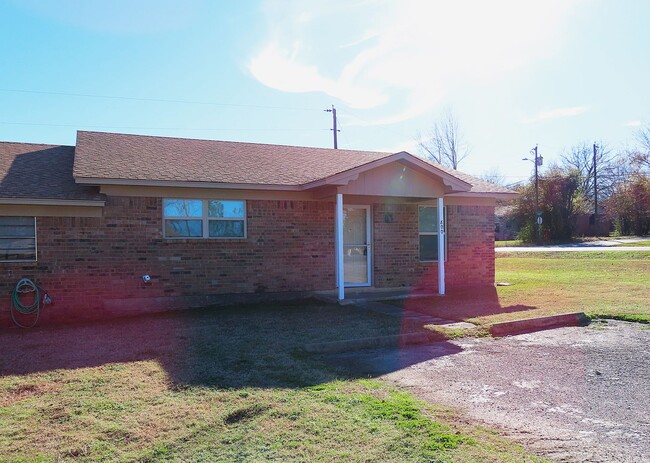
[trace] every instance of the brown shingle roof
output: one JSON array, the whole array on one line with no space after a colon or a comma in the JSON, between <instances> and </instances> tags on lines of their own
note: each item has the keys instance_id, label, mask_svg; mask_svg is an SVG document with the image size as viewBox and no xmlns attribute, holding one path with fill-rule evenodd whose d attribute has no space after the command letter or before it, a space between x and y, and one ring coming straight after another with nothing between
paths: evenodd
<instances>
[{"instance_id":1,"label":"brown shingle roof","mask_svg":"<svg viewBox=\"0 0 650 463\"><path fill-rule=\"evenodd\" d=\"M322 179L391 155L391 153L372 152L220 141L159 137L79 131L77 135L77 153L74 168L74 178L117 179L192 182L296 186Z\"/></svg>"},{"instance_id":2,"label":"brown shingle roof","mask_svg":"<svg viewBox=\"0 0 650 463\"><path fill-rule=\"evenodd\" d=\"M77 180L115 180L169 182L199 182L250 185L270 185L296 187L320 180L394 155L394 153L331 149L235 142L176 138L79 131L77 135L77 143L73 174ZM471 193L513 193L508 190L460 172L435 164L431 164L443 171L472 185Z\"/></svg>"},{"instance_id":3,"label":"brown shingle roof","mask_svg":"<svg viewBox=\"0 0 650 463\"><path fill-rule=\"evenodd\" d=\"M72 175L72 169L74 158L74 147L22 143L0 142L0 199L46 199L69 200L104 200L103 196L99 194L98 188L76 184Z\"/></svg>"}]
</instances>

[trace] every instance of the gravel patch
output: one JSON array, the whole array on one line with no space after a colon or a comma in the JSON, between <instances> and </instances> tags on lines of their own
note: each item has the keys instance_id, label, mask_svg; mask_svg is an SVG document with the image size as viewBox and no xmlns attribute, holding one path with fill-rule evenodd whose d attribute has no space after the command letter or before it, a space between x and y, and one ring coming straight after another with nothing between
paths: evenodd
<instances>
[{"instance_id":1,"label":"gravel patch","mask_svg":"<svg viewBox=\"0 0 650 463\"><path fill-rule=\"evenodd\" d=\"M474 420L500 430L523 445L530 451L555 461L570 462L650 462L650 329L645 325L616 321L596 322L588 327L570 327L497 339L468 339L419 347L377 350L331 356L327 360L357 371L382 375L385 379L407 388L424 400L454 407Z\"/></svg>"}]
</instances>

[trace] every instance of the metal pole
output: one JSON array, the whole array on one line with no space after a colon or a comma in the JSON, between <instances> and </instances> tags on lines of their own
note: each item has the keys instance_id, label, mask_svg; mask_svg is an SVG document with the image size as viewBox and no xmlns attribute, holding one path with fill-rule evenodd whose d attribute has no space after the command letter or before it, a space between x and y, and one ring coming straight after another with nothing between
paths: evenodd
<instances>
[{"instance_id":1,"label":"metal pole","mask_svg":"<svg viewBox=\"0 0 650 463\"><path fill-rule=\"evenodd\" d=\"M598 147L595 142L593 145L593 157L594 179L594 223L595 233L597 237L599 235L598 222L598 201L597 178L597 151Z\"/></svg>"},{"instance_id":2,"label":"metal pole","mask_svg":"<svg viewBox=\"0 0 650 463\"><path fill-rule=\"evenodd\" d=\"M534 149L534 153L535 157L534 156L535 172L535 220L536 228L537 244L541 244L541 228L538 221L539 201L539 190L538 167L538 146L536 145Z\"/></svg>"},{"instance_id":3,"label":"metal pole","mask_svg":"<svg viewBox=\"0 0 650 463\"><path fill-rule=\"evenodd\" d=\"M446 291L445 286L445 235L446 234L444 218L444 209L443 198L439 196L437 205L438 237L438 292L440 295L444 295Z\"/></svg>"},{"instance_id":4,"label":"metal pole","mask_svg":"<svg viewBox=\"0 0 650 463\"><path fill-rule=\"evenodd\" d=\"M338 149L337 136L337 131L338 133L337 126L337 121L336 110L334 106L332 104L333 122L334 144L334 149Z\"/></svg>"},{"instance_id":5,"label":"metal pole","mask_svg":"<svg viewBox=\"0 0 650 463\"><path fill-rule=\"evenodd\" d=\"M335 241L336 245L336 256L337 272L338 300L343 301L345 297L344 283L345 279L344 272L344 262L343 239L343 195L339 193L336 196L336 211L335 215L336 225L336 237Z\"/></svg>"}]
</instances>

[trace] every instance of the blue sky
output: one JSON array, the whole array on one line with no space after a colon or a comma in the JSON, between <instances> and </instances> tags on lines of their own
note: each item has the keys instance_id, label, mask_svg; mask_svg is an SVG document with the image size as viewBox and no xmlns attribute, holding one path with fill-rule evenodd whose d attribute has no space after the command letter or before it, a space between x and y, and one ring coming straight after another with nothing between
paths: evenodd
<instances>
[{"instance_id":1,"label":"blue sky","mask_svg":"<svg viewBox=\"0 0 650 463\"><path fill-rule=\"evenodd\" d=\"M533 164L521 160L536 143L547 164L573 144L603 141L616 150L632 143L635 129L650 122L650 2L642 0L485 1L318 1L296 0L259 1L55 0L0 1L0 140L64 144L74 144L76 129L325 147L332 147L331 115L323 110L335 104L340 120L339 148L417 152L417 135L424 134L447 107L455 113L472 152L459 168L474 175L497 168L509 183L529 176Z\"/></svg>"}]
</instances>

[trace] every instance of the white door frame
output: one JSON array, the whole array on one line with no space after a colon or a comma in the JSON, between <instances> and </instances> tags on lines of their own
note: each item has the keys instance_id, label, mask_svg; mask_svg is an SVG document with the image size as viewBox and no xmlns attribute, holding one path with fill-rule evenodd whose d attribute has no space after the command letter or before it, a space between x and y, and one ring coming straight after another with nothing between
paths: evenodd
<instances>
[{"instance_id":1,"label":"white door frame","mask_svg":"<svg viewBox=\"0 0 650 463\"><path fill-rule=\"evenodd\" d=\"M372 286L372 265L373 261L372 256L372 245L371 222L371 205L360 205L348 204L344 205L344 209L363 209L366 213L366 243L367 273L367 281L363 283L344 283L344 287L367 287ZM345 248L345 243L342 243L342 247Z\"/></svg>"}]
</instances>

